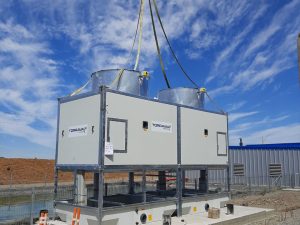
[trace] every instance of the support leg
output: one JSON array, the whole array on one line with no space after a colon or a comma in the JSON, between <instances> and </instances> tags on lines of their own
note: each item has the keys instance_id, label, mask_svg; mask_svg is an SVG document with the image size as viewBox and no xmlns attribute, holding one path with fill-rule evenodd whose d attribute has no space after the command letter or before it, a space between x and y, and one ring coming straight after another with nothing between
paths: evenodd
<instances>
[{"instance_id":1,"label":"support leg","mask_svg":"<svg viewBox=\"0 0 300 225\"><path fill-rule=\"evenodd\" d=\"M58 187L58 169L55 168L54 177L54 207L55 205L56 200L57 202Z\"/></svg>"},{"instance_id":2,"label":"support leg","mask_svg":"<svg viewBox=\"0 0 300 225\"><path fill-rule=\"evenodd\" d=\"M208 170L206 169L202 169L204 170L200 170L199 186L199 191L202 193L207 193L208 191Z\"/></svg>"},{"instance_id":3,"label":"support leg","mask_svg":"<svg viewBox=\"0 0 300 225\"><path fill-rule=\"evenodd\" d=\"M76 191L77 195L77 199L76 201L79 205L83 205L86 206L87 204L87 189L85 179L85 172L83 171L78 171L76 175L76 185L77 189Z\"/></svg>"},{"instance_id":4,"label":"support leg","mask_svg":"<svg viewBox=\"0 0 300 225\"><path fill-rule=\"evenodd\" d=\"M103 170L100 170L99 173L98 180L99 178L99 182L100 186L99 184L98 200L98 219L99 225L103 224L102 223L103 213L103 199L104 187L103 182L104 184L104 177Z\"/></svg>"},{"instance_id":5,"label":"support leg","mask_svg":"<svg viewBox=\"0 0 300 225\"><path fill-rule=\"evenodd\" d=\"M143 170L142 183L142 189L143 197L143 201L145 204L147 200L146 196L147 198L146 194L146 190L147 192L146 187L146 174L145 170Z\"/></svg>"},{"instance_id":6,"label":"support leg","mask_svg":"<svg viewBox=\"0 0 300 225\"><path fill-rule=\"evenodd\" d=\"M164 171L159 171L158 174L159 172L158 176L159 174L158 179L158 190L165 191L166 189L166 172Z\"/></svg>"},{"instance_id":7,"label":"support leg","mask_svg":"<svg viewBox=\"0 0 300 225\"><path fill-rule=\"evenodd\" d=\"M176 182L177 198L177 216L180 217L182 216L182 170L179 166L179 168L177 168L177 177Z\"/></svg>"},{"instance_id":8,"label":"support leg","mask_svg":"<svg viewBox=\"0 0 300 225\"><path fill-rule=\"evenodd\" d=\"M94 173L93 184L94 189L93 190L94 195L93 193L93 195L96 200L98 198L99 190L99 173Z\"/></svg>"},{"instance_id":9,"label":"support leg","mask_svg":"<svg viewBox=\"0 0 300 225\"><path fill-rule=\"evenodd\" d=\"M129 184L128 191L129 189L129 194L134 194L134 172L130 172L129 175Z\"/></svg>"}]
</instances>

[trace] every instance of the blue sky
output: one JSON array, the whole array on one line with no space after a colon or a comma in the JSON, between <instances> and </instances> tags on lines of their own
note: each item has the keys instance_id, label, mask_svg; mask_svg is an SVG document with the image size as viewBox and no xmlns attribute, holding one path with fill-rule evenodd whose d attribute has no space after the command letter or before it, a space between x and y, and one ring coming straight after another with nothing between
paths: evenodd
<instances>
[{"instance_id":1,"label":"blue sky","mask_svg":"<svg viewBox=\"0 0 300 225\"><path fill-rule=\"evenodd\" d=\"M167 33L178 57L188 72L199 85L207 88L208 92L223 109L230 113L230 144L238 144L238 138L242 136L245 144L263 143L300 142L300 86L297 76L297 58L296 45L297 35L300 31L300 0L286 1L279 0L269 1L245 1L179 0L167 1L157 0L164 25ZM0 156L11 157L31 157L54 158L57 105L56 97L65 96L84 83L93 71L111 68L122 68L127 59L135 30L139 5L137 1L122 1L118 0L102 1L26 0L22 1L0 1ZM147 70L151 72L150 93L151 97L156 96L157 91L166 87L158 63L148 8L146 3L140 70ZM159 40L162 47L162 52L172 87L192 86L184 77L172 59L160 30L158 30ZM207 108L213 108L208 102Z\"/></svg>"}]
</instances>

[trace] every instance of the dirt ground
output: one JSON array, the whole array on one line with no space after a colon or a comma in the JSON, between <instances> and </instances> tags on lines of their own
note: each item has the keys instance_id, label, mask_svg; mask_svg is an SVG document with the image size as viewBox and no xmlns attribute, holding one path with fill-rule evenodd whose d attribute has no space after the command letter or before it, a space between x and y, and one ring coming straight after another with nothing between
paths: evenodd
<instances>
[{"instance_id":1,"label":"dirt ground","mask_svg":"<svg viewBox=\"0 0 300 225\"><path fill-rule=\"evenodd\" d=\"M289 211L297 209L300 209L300 191L284 191L280 190L280 191L271 192L242 197L237 199L232 199L234 200L230 201L237 205L250 206L258 207L263 208L269 208L274 209L277 211Z\"/></svg>"},{"instance_id":2,"label":"dirt ground","mask_svg":"<svg viewBox=\"0 0 300 225\"><path fill-rule=\"evenodd\" d=\"M0 158L0 185L8 185L25 184L48 183L52 183L54 180L54 164L55 164L54 160L38 159L4 158ZM59 182L67 182L73 180L73 174L69 172L59 172ZM105 175L105 179L112 179L123 178L127 177L127 174L118 173L118 174L111 173ZM86 174L87 179L93 179L93 174Z\"/></svg>"},{"instance_id":3,"label":"dirt ground","mask_svg":"<svg viewBox=\"0 0 300 225\"><path fill-rule=\"evenodd\" d=\"M267 193L261 192L263 193L258 193L254 195L241 197L236 199L231 200L230 202L237 205L248 206L273 209L275 210L274 216L266 220L252 224L261 225L259 224L280 225L300 225L300 191L286 191L280 190L273 192Z\"/></svg>"}]
</instances>

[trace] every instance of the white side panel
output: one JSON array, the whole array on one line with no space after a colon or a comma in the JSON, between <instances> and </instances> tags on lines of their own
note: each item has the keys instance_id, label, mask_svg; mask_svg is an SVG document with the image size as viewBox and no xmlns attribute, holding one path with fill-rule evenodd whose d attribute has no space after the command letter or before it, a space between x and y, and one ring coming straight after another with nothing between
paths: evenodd
<instances>
[{"instance_id":1,"label":"white side panel","mask_svg":"<svg viewBox=\"0 0 300 225\"><path fill-rule=\"evenodd\" d=\"M182 165L194 165L198 164L207 165L225 165L229 159L227 155L218 155L217 133L222 133L227 134L227 120L226 116L217 114L185 108L181 108L181 159ZM223 149L222 150L227 152L227 141L223 137L223 142L226 141L223 145Z\"/></svg>"},{"instance_id":2,"label":"white side panel","mask_svg":"<svg viewBox=\"0 0 300 225\"><path fill-rule=\"evenodd\" d=\"M61 103L60 108L59 134L58 143L58 153L57 164L73 164L80 165L84 164L91 165L98 164L99 131L100 103L100 94L64 103Z\"/></svg>"},{"instance_id":3,"label":"white side panel","mask_svg":"<svg viewBox=\"0 0 300 225\"><path fill-rule=\"evenodd\" d=\"M127 152L114 152L113 156L105 156L105 165L175 165L177 162L177 111L176 106L141 99L108 92L106 101L107 107L107 120L115 119L127 121L128 128L127 131ZM121 133L116 132L110 131L110 136L120 137ZM148 121L148 129L145 128ZM120 145L119 140L116 145L116 146ZM107 125L106 133L109 129ZM115 145L112 140L113 147Z\"/></svg>"}]
</instances>

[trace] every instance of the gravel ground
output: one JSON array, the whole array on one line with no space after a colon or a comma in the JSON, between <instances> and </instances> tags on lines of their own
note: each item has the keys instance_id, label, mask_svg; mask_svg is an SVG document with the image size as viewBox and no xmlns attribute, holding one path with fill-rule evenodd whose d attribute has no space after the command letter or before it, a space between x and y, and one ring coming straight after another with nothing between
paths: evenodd
<instances>
[{"instance_id":1,"label":"gravel ground","mask_svg":"<svg viewBox=\"0 0 300 225\"><path fill-rule=\"evenodd\" d=\"M298 210L292 210L288 212L276 212L275 215L269 218L258 222L250 224L253 225L299 225L300 223L300 209L296 209Z\"/></svg>"},{"instance_id":2,"label":"gravel ground","mask_svg":"<svg viewBox=\"0 0 300 225\"><path fill-rule=\"evenodd\" d=\"M250 224L253 225L300 225L300 191L274 191L276 192L258 194L251 196L246 196L239 198L231 200L230 202L237 205L250 206L262 208L267 208L274 209L275 211L274 215L269 218Z\"/></svg>"}]
</instances>

